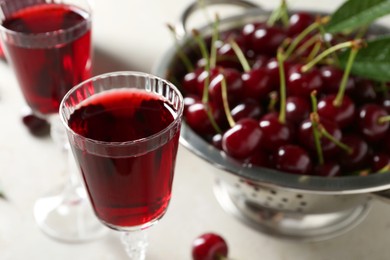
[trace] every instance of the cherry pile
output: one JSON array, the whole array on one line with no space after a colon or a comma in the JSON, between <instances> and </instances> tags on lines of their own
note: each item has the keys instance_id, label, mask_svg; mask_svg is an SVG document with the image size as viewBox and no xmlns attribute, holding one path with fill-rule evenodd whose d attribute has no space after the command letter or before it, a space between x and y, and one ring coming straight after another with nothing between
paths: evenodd
<instances>
[{"instance_id":1,"label":"cherry pile","mask_svg":"<svg viewBox=\"0 0 390 260\"><path fill-rule=\"evenodd\" d=\"M309 13L301 12L290 15L287 24L277 23L271 25L266 22L255 22L228 31L218 32L217 41L211 37L199 36L199 32L194 30L194 38L199 44L187 53L190 63L180 67L172 80L177 82L185 97L185 106L184 117L187 124L205 140L231 157L250 167L252 165L280 170L287 173L323 176L358 175L365 175L388 169L390 164L390 137L389 124L390 106L389 83L377 82L346 73L337 63L337 52L331 53L309 68L308 64L316 57L331 47L344 42L349 42L352 50L362 41L353 41L350 35L321 35L320 25L316 28L312 24L321 24L321 19ZM302 36L309 27L314 28L292 47L294 40ZM200 37L205 42L203 49Z\"/></svg>"}]
</instances>

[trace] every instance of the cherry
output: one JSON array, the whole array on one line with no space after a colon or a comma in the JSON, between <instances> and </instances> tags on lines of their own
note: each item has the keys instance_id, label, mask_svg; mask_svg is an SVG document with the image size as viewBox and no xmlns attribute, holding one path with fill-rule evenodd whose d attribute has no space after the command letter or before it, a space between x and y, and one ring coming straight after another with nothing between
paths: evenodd
<instances>
[{"instance_id":1,"label":"cherry","mask_svg":"<svg viewBox=\"0 0 390 260\"><path fill-rule=\"evenodd\" d=\"M287 35L283 28L272 26L274 27L266 26L261 26L257 28L252 34L251 45L252 48L256 54L262 54L272 56L274 56L277 50L277 49L286 37Z\"/></svg>"},{"instance_id":2,"label":"cherry","mask_svg":"<svg viewBox=\"0 0 390 260\"><path fill-rule=\"evenodd\" d=\"M340 176L341 174L341 169L340 165L336 162L332 161L328 161L323 164L319 165L316 165L314 169L314 175L326 177L333 177Z\"/></svg>"},{"instance_id":3,"label":"cherry","mask_svg":"<svg viewBox=\"0 0 390 260\"><path fill-rule=\"evenodd\" d=\"M200 100L198 96L189 94L190 95L186 95L183 99L184 107L184 113L183 111L184 117L188 117L187 116L186 112L187 114L188 107L198 102L200 102Z\"/></svg>"},{"instance_id":4,"label":"cherry","mask_svg":"<svg viewBox=\"0 0 390 260\"><path fill-rule=\"evenodd\" d=\"M262 67L266 67L267 62L269 61L269 57L268 57L264 55L258 55L254 60L252 67L252 69L257 69Z\"/></svg>"},{"instance_id":5,"label":"cherry","mask_svg":"<svg viewBox=\"0 0 390 260\"><path fill-rule=\"evenodd\" d=\"M286 120L295 124L300 124L304 119L308 118L311 109L310 104L308 100L302 97L296 96L288 96L286 100Z\"/></svg>"},{"instance_id":6,"label":"cherry","mask_svg":"<svg viewBox=\"0 0 390 260\"><path fill-rule=\"evenodd\" d=\"M241 65L234 52L230 43L226 42L223 45L218 48L217 53L217 66L219 67L236 69L240 69ZM242 43L238 43L236 44L243 45L243 43ZM243 46L241 46L242 49L246 48ZM240 39L235 38L236 41Z\"/></svg>"},{"instance_id":7,"label":"cherry","mask_svg":"<svg viewBox=\"0 0 390 260\"><path fill-rule=\"evenodd\" d=\"M311 151L316 151L316 149L313 131L313 125L310 119L305 119L301 124L298 131L298 139L301 144L305 147ZM334 141L327 138L323 135L320 134L321 138L320 139L321 148L324 156L327 157L334 157L337 153L339 149ZM324 119L320 119L320 124L334 140L341 141L342 137L342 132L337 125L332 121Z\"/></svg>"},{"instance_id":8,"label":"cherry","mask_svg":"<svg viewBox=\"0 0 390 260\"><path fill-rule=\"evenodd\" d=\"M342 70L332 66L323 66L320 70L321 78L322 76L323 86L323 91L328 94L334 94L338 92L340 87L341 81L344 73ZM345 88L346 93L350 93L355 87L355 82L352 77L349 77L346 85Z\"/></svg>"},{"instance_id":9,"label":"cherry","mask_svg":"<svg viewBox=\"0 0 390 260\"><path fill-rule=\"evenodd\" d=\"M349 97L344 95L341 102L341 105L337 105L333 103L335 103L336 95L331 94L324 97L319 101L317 106L318 108L318 113L320 116L320 118L324 118L330 120L334 120L338 124L340 128L344 128L350 125L354 121L355 117L355 105Z\"/></svg>"},{"instance_id":10,"label":"cherry","mask_svg":"<svg viewBox=\"0 0 390 260\"><path fill-rule=\"evenodd\" d=\"M199 73L198 77L197 78L197 91L198 95L202 97L205 87L205 82L208 76L209 83L210 85L211 80L216 76L219 74L219 70L216 68L212 68L211 70L210 68L210 72L206 70L202 69ZM209 84L207 87L209 88Z\"/></svg>"},{"instance_id":11,"label":"cherry","mask_svg":"<svg viewBox=\"0 0 390 260\"><path fill-rule=\"evenodd\" d=\"M353 96L353 100L358 104L362 104L374 102L377 100L377 94L375 90L375 86L373 81L366 79L357 79L355 84L356 86L353 90L351 94Z\"/></svg>"},{"instance_id":12,"label":"cherry","mask_svg":"<svg viewBox=\"0 0 390 260\"><path fill-rule=\"evenodd\" d=\"M281 123L278 118L278 113L269 113L264 115L259 122L259 125L262 131L263 135L261 142L261 146L265 149L269 151L273 151L277 150L281 146L289 143L292 141L294 134L293 127L287 123Z\"/></svg>"},{"instance_id":13,"label":"cherry","mask_svg":"<svg viewBox=\"0 0 390 260\"><path fill-rule=\"evenodd\" d=\"M45 120L33 114L31 110L27 110L29 111L23 112L22 119L23 124L26 126L31 134L38 137L47 136L50 132L50 127L49 123Z\"/></svg>"},{"instance_id":14,"label":"cherry","mask_svg":"<svg viewBox=\"0 0 390 260\"><path fill-rule=\"evenodd\" d=\"M221 83L224 76L227 86L227 94L229 103L235 104L240 98L241 93L243 85L241 77L241 73L235 69L225 68L212 78L210 82L209 89L210 100L219 107L223 107L222 92L222 87Z\"/></svg>"},{"instance_id":15,"label":"cherry","mask_svg":"<svg viewBox=\"0 0 390 260\"><path fill-rule=\"evenodd\" d=\"M247 159L246 163L249 165L254 165L260 167L265 167L270 168L271 164L270 161L270 157L268 154L268 153L261 149L256 149L252 155Z\"/></svg>"},{"instance_id":16,"label":"cherry","mask_svg":"<svg viewBox=\"0 0 390 260\"><path fill-rule=\"evenodd\" d=\"M306 175L310 173L312 169L312 164L311 159L308 153L301 147L296 145L289 144L285 145L279 147L274 157L275 168L279 170L291 173L298 174L306 174Z\"/></svg>"},{"instance_id":17,"label":"cherry","mask_svg":"<svg viewBox=\"0 0 390 260\"><path fill-rule=\"evenodd\" d=\"M253 33L257 30L256 29L265 27L267 25L264 23L246 23L248 24L244 25L241 31L241 34L245 42L249 43L251 42L253 37Z\"/></svg>"},{"instance_id":18,"label":"cherry","mask_svg":"<svg viewBox=\"0 0 390 260\"><path fill-rule=\"evenodd\" d=\"M181 83L181 86L186 95L189 94L195 94L200 95L197 82L199 75L203 70L202 68L198 68L194 71L192 71L185 74Z\"/></svg>"},{"instance_id":19,"label":"cherry","mask_svg":"<svg viewBox=\"0 0 390 260\"><path fill-rule=\"evenodd\" d=\"M365 139L371 142L375 142L379 141L385 137L389 128L389 121L381 121L382 117L388 116L387 111L382 107L378 105L373 103L369 103L362 106L359 111L358 116L358 123L360 132L364 135Z\"/></svg>"},{"instance_id":20,"label":"cherry","mask_svg":"<svg viewBox=\"0 0 390 260\"><path fill-rule=\"evenodd\" d=\"M212 125L207 114L207 106L203 103L199 101L198 101L186 108L186 121L189 126L197 133L202 136L206 136L215 134L215 130Z\"/></svg>"},{"instance_id":21,"label":"cherry","mask_svg":"<svg viewBox=\"0 0 390 260\"><path fill-rule=\"evenodd\" d=\"M300 33L309 26L315 21L315 17L311 14L306 12L299 12L291 15L289 19L289 25L287 29L287 33L289 36L293 36L298 34Z\"/></svg>"},{"instance_id":22,"label":"cherry","mask_svg":"<svg viewBox=\"0 0 390 260\"><path fill-rule=\"evenodd\" d=\"M377 152L379 153L375 153L372 158L372 170L375 172L377 172L381 170L385 167L390 165L390 157L388 154L381 152Z\"/></svg>"},{"instance_id":23,"label":"cherry","mask_svg":"<svg viewBox=\"0 0 390 260\"><path fill-rule=\"evenodd\" d=\"M211 142L213 146L220 150L222 150L222 134L218 133L218 134L213 135L211 139Z\"/></svg>"},{"instance_id":24,"label":"cherry","mask_svg":"<svg viewBox=\"0 0 390 260\"><path fill-rule=\"evenodd\" d=\"M339 148L341 150L339 154L338 160L343 170L350 172L360 170L365 166L369 158L369 147L367 143L361 138L355 134L349 134L342 138L341 142L349 147L352 151L346 151Z\"/></svg>"},{"instance_id":25,"label":"cherry","mask_svg":"<svg viewBox=\"0 0 390 260\"><path fill-rule=\"evenodd\" d=\"M279 87L280 83L280 77L278 60L274 57L272 57L266 62L265 66L267 69L267 71L270 76L272 80L272 83ZM285 72L289 71L290 67L292 66L291 62L287 61L284 61L284 70Z\"/></svg>"},{"instance_id":26,"label":"cherry","mask_svg":"<svg viewBox=\"0 0 390 260\"><path fill-rule=\"evenodd\" d=\"M196 238L193 243L192 248L192 256L193 260L214 260L223 259L227 257L228 253L228 246L226 242L220 235L213 233L206 233Z\"/></svg>"},{"instance_id":27,"label":"cherry","mask_svg":"<svg viewBox=\"0 0 390 260\"><path fill-rule=\"evenodd\" d=\"M241 77L243 84L243 98L252 98L258 100L264 100L268 96L271 91L275 90L275 83L272 77L267 69L263 67L258 68L243 73Z\"/></svg>"},{"instance_id":28,"label":"cherry","mask_svg":"<svg viewBox=\"0 0 390 260\"><path fill-rule=\"evenodd\" d=\"M259 103L255 101L252 99L248 99L234 107L231 111L231 114L233 118L236 122L240 120L241 119L245 118L260 119L261 116L263 112L262 113L262 108Z\"/></svg>"},{"instance_id":29,"label":"cherry","mask_svg":"<svg viewBox=\"0 0 390 260\"><path fill-rule=\"evenodd\" d=\"M315 91L319 92L322 87L322 79L318 69L314 68L307 72L303 73L300 68L304 65L298 64L291 67L288 73L287 83L287 87L289 95L301 96L305 97L309 97L312 92Z\"/></svg>"},{"instance_id":30,"label":"cherry","mask_svg":"<svg viewBox=\"0 0 390 260\"><path fill-rule=\"evenodd\" d=\"M243 159L248 157L257 149L262 138L262 132L256 120L248 118L239 120L232 128L231 128L226 131L223 135L222 140L222 147L225 152L234 158L239 159Z\"/></svg>"}]
</instances>

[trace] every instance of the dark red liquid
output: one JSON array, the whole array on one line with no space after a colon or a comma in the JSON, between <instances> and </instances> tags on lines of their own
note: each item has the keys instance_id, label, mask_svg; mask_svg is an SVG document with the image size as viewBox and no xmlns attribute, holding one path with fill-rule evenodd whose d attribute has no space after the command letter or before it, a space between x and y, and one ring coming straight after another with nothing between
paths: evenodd
<instances>
[{"instance_id":1,"label":"dark red liquid","mask_svg":"<svg viewBox=\"0 0 390 260\"><path fill-rule=\"evenodd\" d=\"M44 4L26 8L15 13L3 22L3 26L10 30L28 34L35 34L75 28L76 25L80 25L76 32L70 33L61 33L49 40L44 40L40 46L32 45L29 39L22 39L20 43L16 43L12 40L5 41L4 46L10 57L9 61L13 67L25 98L29 106L35 111L44 114L57 113L61 99L70 88L91 76L91 39L90 24L86 22L87 15L81 10L66 5L54 4Z\"/></svg>"},{"instance_id":2,"label":"dark red liquid","mask_svg":"<svg viewBox=\"0 0 390 260\"><path fill-rule=\"evenodd\" d=\"M166 210L171 196L171 189L179 135L179 130L173 138L158 148L140 155L117 158L92 154L74 145L73 150L81 169L88 193L97 216L104 222L111 225L127 227L141 225L161 217ZM164 129L173 122L175 116L167 103L160 99L156 95L145 92L123 91L115 91L97 95L90 99L86 104L75 111L70 117L68 124L75 132L85 137L106 142L121 142L135 140L153 135Z\"/></svg>"}]
</instances>

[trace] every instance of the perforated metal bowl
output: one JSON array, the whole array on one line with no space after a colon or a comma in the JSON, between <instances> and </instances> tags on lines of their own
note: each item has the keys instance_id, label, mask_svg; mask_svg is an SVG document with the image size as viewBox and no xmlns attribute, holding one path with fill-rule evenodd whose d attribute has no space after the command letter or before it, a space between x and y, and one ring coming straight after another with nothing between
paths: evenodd
<instances>
[{"instance_id":1,"label":"perforated metal bowl","mask_svg":"<svg viewBox=\"0 0 390 260\"><path fill-rule=\"evenodd\" d=\"M371 198L386 198L390 183L390 173L373 174L365 177L355 176L327 178L312 176L295 175L260 167L246 167L228 157L201 138L184 122L181 133L181 144L212 165L216 178L214 189L216 197L223 208L237 218L255 229L278 237L304 241L322 240L332 237L348 230L357 225L368 213ZM242 13L222 19L220 23L221 30L231 29L252 21L266 19L270 13L246 1L206 1L206 4L234 4L247 8ZM172 80L176 73L180 73L181 69L176 47L171 47L155 66L153 72L159 76ZM190 35L186 33L187 20L198 7L194 3L184 11L177 28L179 33L184 36L180 42L183 49L188 50L194 47L195 42ZM388 33L390 29L377 25L372 28L378 34ZM205 35L210 35L209 25L198 29Z\"/></svg>"}]
</instances>

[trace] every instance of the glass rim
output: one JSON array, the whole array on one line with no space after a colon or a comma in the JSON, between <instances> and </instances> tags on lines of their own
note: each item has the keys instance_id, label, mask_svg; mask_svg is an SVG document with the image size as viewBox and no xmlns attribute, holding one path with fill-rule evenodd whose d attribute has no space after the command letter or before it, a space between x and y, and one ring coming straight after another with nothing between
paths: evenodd
<instances>
[{"instance_id":1,"label":"glass rim","mask_svg":"<svg viewBox=\"0 0 390 260\"><path fill-rule=\"evenodd\" d=\"M165 134L181 122L184 109L184 104L183 97L181 93L177 87L172 83L167 80L149 73L134 71L119 71L115 72L110 72L102 74L97 75L86 80L80 83L69 90L65 95L61 101L59 108L59 113L61 122L68 132L69 132L74 136L83 140L89 143L95 144L108 147L122 147L138 145L144 143L148 142ZM85 85L89 83L97 80L101 78L113 77L114 76L120 76L118 75L127 76L136 76L155 79L168 85L174 90L178 97L180 105L178 110L176 112L176 116L172 122L166 127L158 132L143 138L127 141L115 142L101 141L86 137L77 133L70 128L67 122L68 120L65 115L64 111L66 100L68 100L70 96Z\"/></svg>"},{"instance_id":2,"label":"glass rim","mask_svg":"<svg viewBox=\"0 0 390 260\"><path fill-rule=\"evenodd\" d=\"M52 37L57 37L64 34L71 33L91 23L92 21L92 8L90 7L87 9L74 5L70 5L80 9L86 14L88 15L85 16L83 15L84 20L70 27L65 29L61 29L48 32L36 33L27 33L11 30L3 26L3 22L6 18L4 16L4 18L0 20L0 31L9 35L29 38L30 39L34 39L38 40L43 38ZM0 6L6 5L6 1L2 1L0 0ZM50 3L56 5L64 4L65 3L54 2ZM18 10L35 6L36 5L30 5L32 6L27 6L20 9ZM41 3L44 4L49 4L47 3Z\"/></svg>"}]
</instances>

